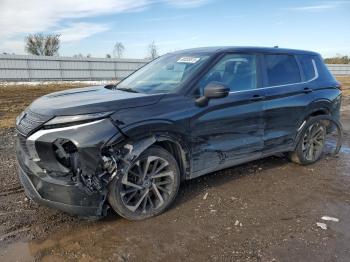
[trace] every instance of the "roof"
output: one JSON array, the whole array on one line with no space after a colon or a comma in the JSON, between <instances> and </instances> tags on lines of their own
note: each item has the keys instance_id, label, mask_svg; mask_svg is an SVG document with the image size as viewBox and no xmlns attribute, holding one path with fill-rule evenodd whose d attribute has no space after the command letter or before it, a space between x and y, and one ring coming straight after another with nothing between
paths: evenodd
<instances>
[{"instance_id":1,"label":"roof","mask_svg":"<svg viewBox=\"0 0 350 262\"><path fill-rule=\"evenodd\" d=\"M276 47L251 47L245 46L247 47L237 46L217 46L213 47L202 47L183 50L180 50L173 53L210 53L215 54L213 53L230 52L246 52L253 53L251 52L262 53L281 53L296 54L300 54L319 55L318 53L311 51L293 49L289 49Z\"/></svg>"}]
</instances>

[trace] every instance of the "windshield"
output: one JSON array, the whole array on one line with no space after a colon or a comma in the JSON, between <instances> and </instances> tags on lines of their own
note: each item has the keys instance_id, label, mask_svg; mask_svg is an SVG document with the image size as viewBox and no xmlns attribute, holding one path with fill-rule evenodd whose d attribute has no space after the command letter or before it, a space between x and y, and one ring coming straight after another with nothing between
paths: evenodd
<instances>
[{"instance_id":1,"label":"windshield","mask_svg":"<svg viewBox=\"0 0 350 262\"><path fill-rule=\"evenodd\" d=\"M125 79L117 85L117 89L133 92L137 92L153 94L158 93L167 93L175 91L186 79L208 59L208 55L189 54L167 54L151 62Z\"/></svg>"}]
</instances>

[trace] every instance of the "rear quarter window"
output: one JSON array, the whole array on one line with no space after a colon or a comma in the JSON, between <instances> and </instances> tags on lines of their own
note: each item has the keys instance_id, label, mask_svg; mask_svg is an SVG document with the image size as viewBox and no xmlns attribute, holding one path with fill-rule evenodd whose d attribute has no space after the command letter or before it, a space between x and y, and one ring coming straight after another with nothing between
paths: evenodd
<instances>
[{"instance_id":1,"label":"rear quarter window","mask_svg":"<svg viewBox=\"0 0 350 262\"><path fill-rule=\"evenodd\" d=\"M318 72L319 76L320 79L322 80L336 82L336 80L325 64L321 56L314 56L314 58Z\"/></svg>"},{"instance_id":2,"label":"rear quarter window","mask_svg":"<svg viewBox=\"0 0 350 262\"><path fill-rule=\"evenodd\" d=\"M268 86L276 86L280 85L291 84L301 82L299 67L295 58L293 55L277 54L271 55L264 55L266 67L266 71Z\"/></svg>"},{"instance_id":3,"label":"rear quarter window","mask_svg":"<svg viewBox=\"0 0 350 262\"><path fill-rule=\"evenodd\" d=\"M316 65L315 61L313 57L309 55L298 55L297 58L298 59L305 78L305 81L309 81L315 78L316 77L315 66Z\"/></svg>"}]
</instances>

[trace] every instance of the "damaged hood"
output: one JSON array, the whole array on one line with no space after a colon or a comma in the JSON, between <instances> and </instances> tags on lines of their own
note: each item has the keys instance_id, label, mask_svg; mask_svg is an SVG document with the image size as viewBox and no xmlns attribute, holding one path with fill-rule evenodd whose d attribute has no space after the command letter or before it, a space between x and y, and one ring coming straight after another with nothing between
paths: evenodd
<instances>
[{"instance_id":1,"label":"damaged hood","mask_svg":"<svg viewBox=\"0 0 350 262\"><path fill-rule=\"evenodd\" d=\"M110 111L116 111L122 109L146 106L152 104L157 103L162 96L161 94L152 95L140 93L135 93L113 89L110 89L104 86L92 86L94 87L79 88L62 91L49 94L39 98L30 105L30 110L37 113L52 116L85 114Z\"/></svg>"}]
</instances>

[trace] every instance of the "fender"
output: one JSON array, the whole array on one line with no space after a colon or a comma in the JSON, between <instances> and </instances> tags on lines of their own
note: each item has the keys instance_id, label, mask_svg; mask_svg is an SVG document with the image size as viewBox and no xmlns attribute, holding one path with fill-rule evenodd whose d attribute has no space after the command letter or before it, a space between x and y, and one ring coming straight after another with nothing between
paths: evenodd
<instances>
[{"instance_id":1,"label":"fender","mask_svg":"<svg viewBox=\"0 0 350 262\"><path fill-rule=\"evenodd\" d=\"M126 136L132 138L142 137L146 136L153 135L156 133L169 133L169 129L171 132L180 136L186 137L187 133L188 133L185 128L184 125L178 125L174 122L170 120L162 119L153 119L151 120L147 120L134 123L128 125L121 128L121 132Z\"/></svg>"},{"instance_id":2,"label":"fender","mask_svg":"<svg viewBox=\"0 0 350 262\"><path fill-rule=\"evenodd\" d=\"M187 139L188 136L184 125L176 125L173 121L159 119L157 120L151 120L139 122L123 127L120 131L123 135L123 139L112 139L106 146L111 147L122 148L121 153L118 157L120 159L126 164L123 171L124 172L129 168L132 163L141 153L154 144L163 147L166 145L174 150L173 154L177 161L182 172L182 179L189 179L191 176L191 156L190 143Z\"/></svg>"},{"instance_id":3,"label":"fender","mask_svg":"<svg viewBox=\"0 0 350 262\"><path fill-rule=\"evenodd\" d=\"M332 103L330 100L326 99L318 99L309 103L306 107L305 114L301 115L299 119L298 120L297 126L300 127L309 117L317 115L330 115L331 111Z\"/></svg>"},{"instance_id":4,"label":"fender","mask_svg":"<svg viewBox=\"0 0 350 262\"><path fill-rule=\"evenodd\" d=\"M321 98L323 99L318 99L311 102L307 107L306 117L316 112L317 111L322 111L326 114L329 114L331 111L332 105L332 101L331 101L328 99Z\"/></svg>"}]
</instances>

